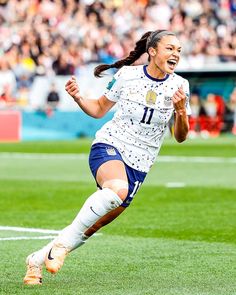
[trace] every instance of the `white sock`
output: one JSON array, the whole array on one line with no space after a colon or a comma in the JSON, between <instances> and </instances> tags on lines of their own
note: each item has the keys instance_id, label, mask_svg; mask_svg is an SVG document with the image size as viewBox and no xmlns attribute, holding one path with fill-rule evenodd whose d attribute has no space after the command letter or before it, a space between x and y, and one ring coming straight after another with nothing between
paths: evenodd
<instances>
[{"instance_id":1,"label":"white sock","mask_svg":"<svg viewBox=\"0 0 236 295\"><path fill-rule=\"evenodd\" d=\"M88 198L84 204L76 217L70 225L64 228L54 240L38 251L34 252L33 255L32 260L39 265L43 264L46 255L55 243L61 244L71 251L83 245L88 238L84 233L87 229L91 227L98 220L106 214L112 210L120 206L123 202L118 195L108 188L106 188L97 191Z\"/></svg>"},{"instance_id":2,"label":"white sock","mask_svg":"<svg viewBox=\"0 0 236 295\"><path fill-rule=\"evenodd\" d=\"M30 261L35 264L40 266L44 264L45 257L46 255L52 247L54 243L54 240L53 240L41 249L31 254Z\"/></svg>"},{"instance_id":3,"label":"white sock","mask_svg":"<svg viewBox=\"0 0 236 295\"><path fill-rule=\"evenodd\" d=\"M63 245L69 249L69 251L73 250L78 247L84 244L88 237L84 235L84 232L99 220L99 219L112 210L118 207L122 204L122 200L120 199L118 195L108 188L103 188L105 189L99 190L94 193L88 198L84 204L76 217L70 225L63 229L55 241Z\"/></svg>"},{"instance_id":4,"label":"white sock","mask_svg":"<svg viewBox=\"0 0 236 295\"><path fill-rule=\"evenodd\" d=\"M57 238L55 238L54 242L58 244L60 244L64 246L69 250L67 251L71 251L81 246L85 243L88 238L84 233L87 229L84 225L78 222L75 224L73 220L72 224L71 224L63 229L59 234Z\"/></svg>"}]
</instances>

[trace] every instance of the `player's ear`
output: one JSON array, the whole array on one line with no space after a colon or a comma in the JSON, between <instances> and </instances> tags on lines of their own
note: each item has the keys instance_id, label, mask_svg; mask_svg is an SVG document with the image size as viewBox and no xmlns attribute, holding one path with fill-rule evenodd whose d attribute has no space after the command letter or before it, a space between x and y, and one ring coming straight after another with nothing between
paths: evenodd
<instances>
[{"instance_id":1,"label":"player's ear","mask_svg":"<svg viewBox=\"0 0 236 295\"><path fill-rule=\"evenodd\" d=\"M148 50L150 56L154 57L156 54L156 49L155 49L152 47L151 46Z\"/></svg>"}]
</instances>

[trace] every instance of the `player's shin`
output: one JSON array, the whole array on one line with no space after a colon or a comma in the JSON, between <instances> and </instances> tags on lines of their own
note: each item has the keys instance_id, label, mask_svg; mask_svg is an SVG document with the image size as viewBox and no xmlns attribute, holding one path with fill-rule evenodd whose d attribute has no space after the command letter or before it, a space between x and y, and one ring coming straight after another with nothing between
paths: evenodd
<instances>
[{"instance_id":1,"label":"player's shin","mask_svg":"<svg viewBox=\"0 0 236 295\"><path fill-rule=\"evenodd\" d=\"M71 251L80 246L84 244L88 237L83 233L93 225L101 218L109 212L114 209L119 207L122 203L122 201L117 194L108 188L104 188L104 189L97 191L88 198L74 220L70 225L63 229L59 235L54 241L53 247L49 251L46 256L45 261L46 266L47 270L52 273L56 273L60 269L64 262L66 255Z\"/></svg>"},{"instance_id":2,"label":"player's shin","mask_svg":"<svg viewBox=\"0 0 236 295\"><path fill-rule=\"evenodd\" d=\"M99 220L99 219L112 210L118 207L122 204L122 200L120 199L118 195L108 188L106 188L97 191L88 198L84 204L76 217L72 223L64 229L61 232L55 241L65 246L70 251L84 244L88 237L83 233Z\"/></svg>"}]
</instances>

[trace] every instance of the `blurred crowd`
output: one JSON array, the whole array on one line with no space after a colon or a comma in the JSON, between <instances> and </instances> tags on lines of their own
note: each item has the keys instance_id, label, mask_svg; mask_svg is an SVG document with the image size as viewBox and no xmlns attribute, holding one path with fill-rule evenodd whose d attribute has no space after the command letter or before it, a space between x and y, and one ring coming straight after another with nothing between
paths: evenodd
<instances>
[{"instance_id":1,"label":"blurred crowd","mask_svg":"<svg viewBox=\"0 0 236 295\"><path fill-rule=\"evenodd\" d=\"M232 134L236 135L236 86L231 94L228 102L226 102L222 96L212 93L208 93L204 100L203 100L197 91L191 94L190 104L192 113L189 120L190 128L189 137L194 138L200 136L204 138L213 137L217 137L223 132L232 132Z\"/></svg>"},{"instance_id":2,"label":"blurred crowd","mask_svg":"<svg viewBox=\"0 0 236 295\"><path fill-rule=\"evenodd\" d=\"M133 48L134 44L146 30L167 29L175 32L183 45L181 66L187 68L201 68L207 64L236 62L236 0L182 0L178 1L170 0L71 0L0 0L0 92L1 100L10 103L16 100L23 103L27 101L28 91L36 76L71 75L73 74L79 76L80 70L83 66L92 62L110 63L128 54Z\"/></svg>"}]
</instances>

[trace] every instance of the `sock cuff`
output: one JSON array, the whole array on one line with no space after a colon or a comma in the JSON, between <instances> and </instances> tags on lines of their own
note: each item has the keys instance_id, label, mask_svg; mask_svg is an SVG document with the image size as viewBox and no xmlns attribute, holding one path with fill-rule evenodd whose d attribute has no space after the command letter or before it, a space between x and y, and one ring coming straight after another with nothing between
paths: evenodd
<instances>
[{"instance_id":1,"label":"sock cuff","mask_svg":"<svg viewBox=\"0 0 236 295\"><path fill-rule=\"evenodd\" d=\"M105 189L99 190L97 191L88 198L79 212L76 218L75 222L79 221L83 226L88 228L95 224L98 219L99 219L112 210L113 210L119 207L123 202L120 198L115 192L108 188L103 188ZM82 231L85 232L85 230Z\"/></svg>"},{"instance_id":2,"label":"sock cuff","mask_svg":"<svg viewBox=\"0 0 236 295\"><path fill-rule=\"evenodd\" d=\"M103 195L106 196L107 200L111 202L111 205L115 205L113 206L112 207L116 208L120 206L123 202L123 201L114 191L109 188L104 188L100 191L105 194Z\"/></svg>"}]
</instances>

